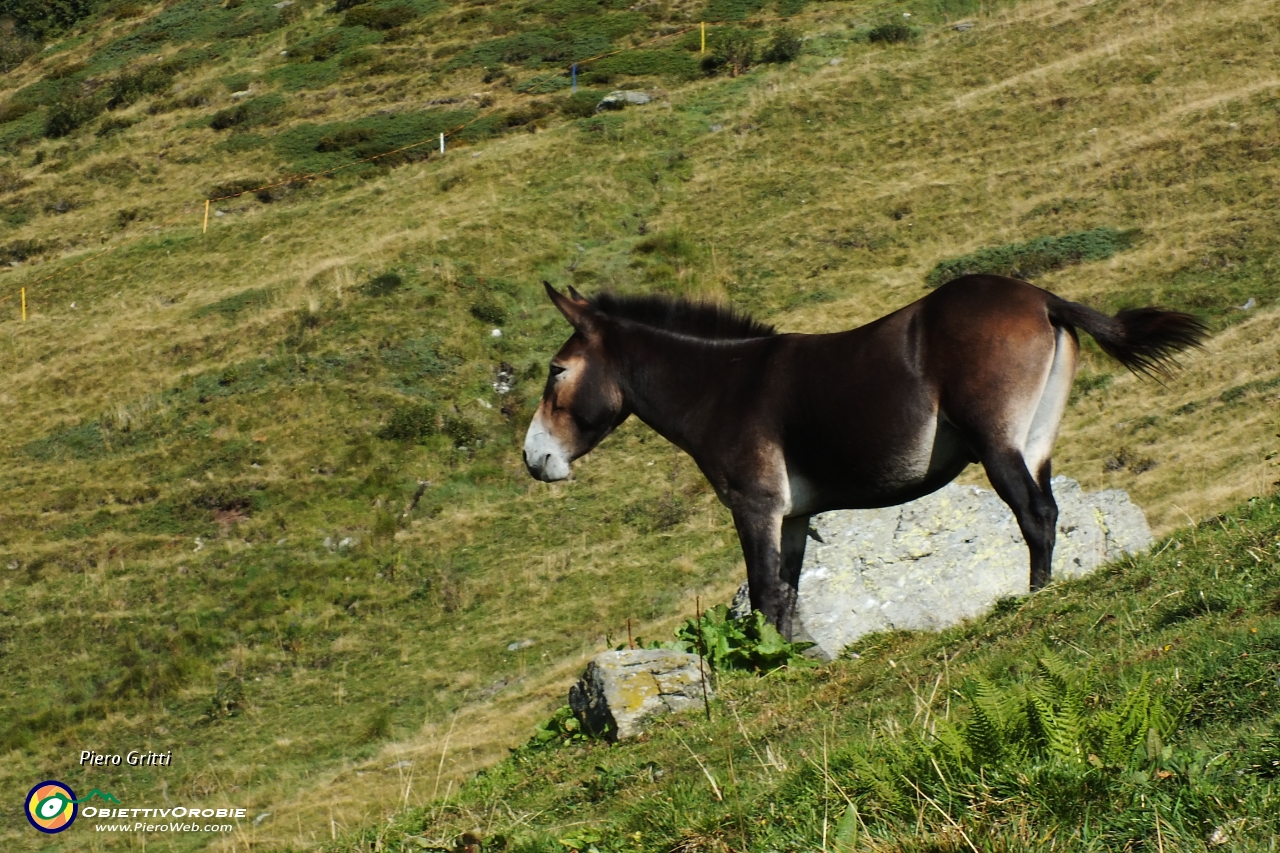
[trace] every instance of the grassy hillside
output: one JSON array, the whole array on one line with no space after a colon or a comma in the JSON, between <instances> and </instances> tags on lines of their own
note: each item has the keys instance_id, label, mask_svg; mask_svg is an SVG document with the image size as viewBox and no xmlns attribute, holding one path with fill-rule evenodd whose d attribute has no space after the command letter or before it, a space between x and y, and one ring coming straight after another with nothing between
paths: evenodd
<instances>
[{"instance_id":1,"label":"grassy hillside","mask_svg":"<svg viewBox=\"0 0 1280 853\"><path fill-rule=\"evenodd\" d=\"M1153 554L1124 560L1088 579L1060 584L1027 599L1002 601L988 617L936 634L902 632L864 637L849 660L758 674L721 674L710 721L695 713L659 721L637 742L531 741L449 798L405 812L327 849L340 851L448 849L468 832L481 838L489 851L789 851L1272 850L1280 830L1280 755L1275 697L1280 686L1280 587L1280 506L1264 498L1162 541Z\"/></svg>"},{"instance_id":2,"label":"grassy hillside","mask_svg":"<svg viewBox=\"0 0 1280 853\"><path fill-rule=\"evenodd\" d=\"M1106 309L1152 301L1204 315L1216 334L1167 385L1134 380L1090 348L1059 444L1056 469L1092 487L1126 487L1163 533L1270 491L1276 478L1279 311L1275 269L1277 10L1269 3L889 3L452 4L416 1L351 4L181 1L104 6L40 44L15 29L0 90L0 261L0 357L8 367L0 408L10 425L0 470L0 785L15 798L45 777L111 791L127 802L178 800L245 807L253 818L231 838L166 838L172 848L305 849L436 799L503 755L558 705L584 656L623 635L628 617L645 636L665 633L703 600L723 600L743 575L732 525L691 464L640 425L629 424L577 467L576 481L548 487L526 479L518 448L550 355L567 333L538 282L723 298L787 330L824 331L862 323L920 296L937 264L986 249L1108 228L1128 236L1103 260L1018 256L1039 284ZM174 749L173 768L104 772L75 765L82 750ZM0 826L5 849L82 849L84 834L40 839L11 811ZM760 57L782 37L779 14L804 38L798 57L739 67L751 36ZM593 99L617 86L653 92L650 105L595 116ZM691 27L702 19L771 19L710 26L708 56ZM620 50L581 69L576 97L563 70L570 62ZM433 153L438 133L454 130L445 157Z\"/></svg>"}]
</instances>

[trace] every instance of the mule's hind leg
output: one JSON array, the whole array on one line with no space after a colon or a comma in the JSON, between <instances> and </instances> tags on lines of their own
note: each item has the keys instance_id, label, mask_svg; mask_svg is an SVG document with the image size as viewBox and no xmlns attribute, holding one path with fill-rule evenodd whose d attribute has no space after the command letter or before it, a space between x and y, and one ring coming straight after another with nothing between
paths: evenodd
<instances>
[{"instance_id":1,"label":"mule's hind leg","mask_svg":"<svg viewBox=\"0 0 1280 853\"><path fill-rule=\"evenodd\" d=\"M1038 476L1033 476L1018 449L1008 448L979 453L988 477L997 493L1012 509L1030 552L1030 589L1034 592L1044 587L1050 580L1058 514L1058 509L1051 490L1049 477L1050 463L1046 459L1039 467Z\"/></svg>"}]
</instances>

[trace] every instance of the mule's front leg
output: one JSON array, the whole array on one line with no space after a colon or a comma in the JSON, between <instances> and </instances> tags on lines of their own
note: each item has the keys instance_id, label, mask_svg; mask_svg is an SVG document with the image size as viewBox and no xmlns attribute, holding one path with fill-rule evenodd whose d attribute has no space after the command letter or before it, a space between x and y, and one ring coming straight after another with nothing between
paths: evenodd
<instances>
[{"instance_id":1,"label":"mule's front leg","mask_svg":"<svg viewBox=\"0 0 1280 853\"><path fill-rule=\"evenodd\" d=\"M792 640L800 627L797 622L798 582L803 561L809 517L783 519L779 512L734 511L734 518L747 566L749 592L752 608L761 611L786 639Z\"/></svg>"}]
</instances>

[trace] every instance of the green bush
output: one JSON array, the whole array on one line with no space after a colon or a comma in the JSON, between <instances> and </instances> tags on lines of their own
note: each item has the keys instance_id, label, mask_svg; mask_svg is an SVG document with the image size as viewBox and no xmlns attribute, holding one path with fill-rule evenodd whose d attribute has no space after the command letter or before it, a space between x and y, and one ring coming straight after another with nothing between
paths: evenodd
<instances>
[{"instance_id":1,"label":"green bush","mask_svg":"<svg viewBox=\"0 0 1280 853\"><path fill-rule=\"evenodd\" d=\"M711 21L738 21L743 20L762 9L765 4L765 0L709 0L701 17L702 20Z\"/></svg>"},{"instance_id":2,"label":"green bush","mask_svg":"<svg viewBox=\"0 0 1280 853\"><path fill-rule=\"evenodd\" d=\"M240 129L273 124L280 118L285 102L283 97L274 93L248 99L232 107L220 110L211 117L209 126L215 130L224 130L234 128Z\"/></svg>"},{"instance_id":3,"label":"green bush","mask_svg":"<svg viewBox=\"0 0 1280 853\"><path fill-rule=\"evenodd\" d=\"M776 63L784 63L794 61L799 55L803 45L803 39L799 31L791 27L781 27L774 31L768 46L761 57L765 62Z\"/></svg>"},{"instance_id":4,"label":"green bush","mask_svg":"<svg viewBox=\"0 0 1280 853\"><path fill-rule=\"evenodd\" d=\"M442 432L451 439L456 448L466 447L474 450L478 444L483 441L483 434L477 425L460 415L446 415L443 420Z\"/></svg>"},{"instance_id":5,"label":"green bush","mask_svg":"<svg viewBox=\"0 0 1280 853\"><path fill-rule=\"evenodd\" d=\"M11 21L18 35L41 41L66 30L93 13L98 3L94 0L0 0L0 20Z\"/></svg>"},{"instance_id":6,"label":"green bush","mask_svg":"<svg viewBox=\"0 0 1280 853\"><path fill-rule=\"evenodd\" d=\"M127 129L137 123L137 119L132 119L120 117L107 117L99 126L95 133L96 136L100 138L110 136Z\"/></svg>"},{"instance_id":7,"label":"green bush","mask_svg":"<svg viewBox=\"0 0 1280 853\"><path fill-rule=\"evenodd\" d=\"M439 433L437 412L430 404L423 404L414 406L397 407L392 413L386 424L376 433L378 437L385 440L417 442Z\"/></svg>"},{"instance_id":8,"label":"green bush","mask_svg":"<svg viewBox=\"0 0 1280 853\"><path fill-rule=\"evenodd\" d=\"M549 719L536 725L534 734L526 746L527 749L537 749L589 740L589 736L584 730L568 704L557 709Z\"/></svg>"},{"instance_id":9,"label":"green bush","mask_svg":"<svg viewBox=\"0 0 1280 853\"><path fill-rule=\"evenodd\" d=\"M634 76L660 76L678 80L690 80L699 76L699 65L697 57L677 48L643 49L628 51L595 62L584 71L579 69L585 83L608 83L615 75Z\"/></svg>"},{"instance_id":10,"label":"green bush","mask_svg":"<svg viewBox=\"0 0 1280 853\"><path fill-rule=\"evenodd\" d=\"M269 288L251 288L200 307L193 312L193 316L199 318L216 315L220 316L227 320L233 320L249 310L260 309L269 305L274 301L275 293ZM214 187L215 192L226 187Z\"/></svg>"},{"instance_id":11,"label":"green bush","mask_svg":"<svg viewBox=\"0 0 1280 853\"><path fill-rule=\"evenodd\" d=\"M363 291L368 295L374 297L382 297L390 294L401 287L404 283L403 278L397 273L393 271L387 271L376 276L363 286Z\"/></svg>"},{"instance_id":12,"label":"green bush","mask_svg":"<svg viewBox=\"0 0 1280 853\"><path fill-rule=\"evenodd\" d=\"M754 64L758 60L756 38L755 32L737 27L723 27L715 30L708 36L708 56L701 61L702 69L708 73L715 73L726 70L735 76Z\"/></svg>"},{"instance_id":13,"label":"green bush","mask_svg":"<svg viewBox=\"0 0 1280 853\"><path fill-rule=\"evenodd\" d=\"M743 618L730 617L727 605L720 604L704 612L700 620L688 619L676 632L676 642L660 645L691 653L701 654L714 671L739 670L765 672L784 666L809 663L802 653L814 644L805 642L788 643L758 610Z\"/></svg>"},{"instance_id":14,"label":"green bush","mask_svg":"<svg viewBox=\"0 0 1280 853\"><path fill-rule=\"evenodd\" d=\"M894 44L907 42L914 37L914 31L910 26L900 21L891 21L872 28L868 33L868 40L872 43Z\"/></svg>"},{"instance_id":15,"label":"green bush","mask_svg":"<svg viewBox=\"0 0 1280 853\"><path fill-rule=\"evenodd\" d=\"M400 5L385 7L366 5L358 5L345 13L342 25L346 27L360 26L375 30L387 30L402 26L418 17L417 11L412 6Z\"/></svg>"},{"instance_id":16,"label":"green bush","mask_svg":"<svg viewBox=\"0 0 1280 853\"><path fill-rule=\"evenodd\" d=\"M181 64L168 62L149 66L135 71L121 74L106 86L107 100L106 107L111 110L130 105L144 97L166 91L170 87L175 76L181 69Z\"/></svg>"},{"instance_id":17,"label":"green bush","mask_svg":"<svg viewBox=\"0 0 1280 853\"><path fill-rule=\"evenodd\" d=\"M472 304L469 309L469 313L476 319L484 323L497 326L503 325L507 319L506 310L499 304L491 299L485 299Z\"/></svg>"},{"instance_id":18,"label":"green bush","mask_svg":"<svg viewBox=\"0 0 1280 853\"><path fill-rule=\"evenodd\" d=\"M1080 263L1102 260L1136 244L1141 235L1138 229L1121 231L1110 227L1096 229L1057 236L1048 236L1025 242L981 249L970 254L938 263L926 276L926 286L933 288L964 275L975 274L991 274L1030 279L1047 272Z\"/></svg>"},{"instance_id":19,"label":"green bush","mask_svg":"<svg viewBox=\"0 0 1280 853\"><path fill-rule=\"evenodd\" d=\"M44 135L49 138L62 138L70 135L82 126L97 117L105 109L102 101L94 97L77 95L62 99L51 106L44 122Z\"/></svg>"},{"instance_id":20,"label":"green bush","mask_svg":"<svg viewBox=\"0 0 1280 853\"><path fill-rule=\"evenodd\" d=\"M575 118L583 118L594 114L597 106L604 95L600 91L586 90L580 90L559 101L559 108L562 114Z\"/></svg>"},{"instance_id":21,"label":"green bush","mask_svg":"<svg viewBox=\"0 0 1280 853\"><path fill-rule=\"evenodd\" d=\"M0 106L0 123L7 123L21 118L37 109L38 105L31 103L13 99Z\"/></svg>"},{"instance_id":22,"label":"green bush","mask_svg":"<svg viewBox=\"0 0 1280 853\"><path fill-rule=\"evenodd\" d=\"M7 73L20 65L29 57L38 52L38 46L34 40L13 32L5 32L0 28L0 73Z\"/></svg>"}]
</instances>

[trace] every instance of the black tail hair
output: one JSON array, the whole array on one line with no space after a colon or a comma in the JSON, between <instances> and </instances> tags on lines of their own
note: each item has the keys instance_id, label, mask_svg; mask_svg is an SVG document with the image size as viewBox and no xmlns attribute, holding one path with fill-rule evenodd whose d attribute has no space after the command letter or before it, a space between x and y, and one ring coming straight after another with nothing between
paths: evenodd
<instances>
[{"instance_id":1,"label":"black tail hair","mask_svg":"<svg viewBox=\"0 0 1280 853\"><path fill-rule=\"evenodd\" d=\"M1048 305L1050 319L1057 324L1078 328L1090 334L1104 351L1134 373L1168 378L1173 367L1177 366L1175 353L1194 347L1200 347L1208 334L1208 325L1195 315L1153 307L1126 309L1112 317L1080 304L1055 297Z\"/></svg>"}]
</instances>

